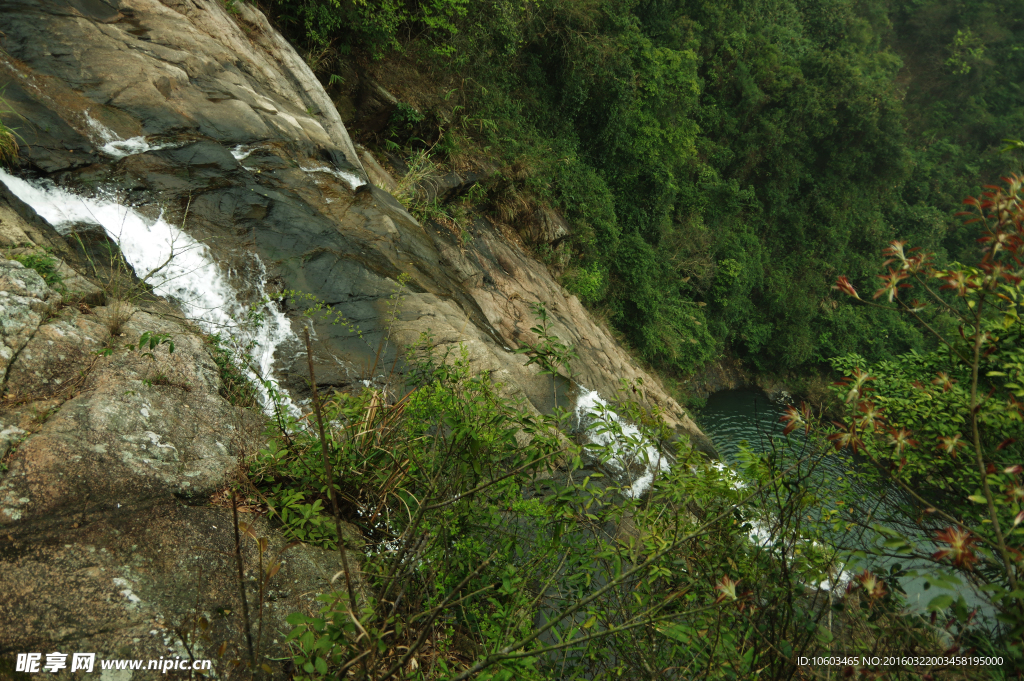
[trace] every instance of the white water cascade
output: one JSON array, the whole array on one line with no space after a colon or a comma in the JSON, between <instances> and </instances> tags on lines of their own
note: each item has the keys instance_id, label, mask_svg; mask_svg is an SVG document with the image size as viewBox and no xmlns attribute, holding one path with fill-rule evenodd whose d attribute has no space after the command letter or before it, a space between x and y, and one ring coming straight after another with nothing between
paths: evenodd
<instances>
[{"instance_id":1,"label":"white water cascade","mask_svg":"<svg viewBox=\"0 0 1024 681\"><path fill-rule=\"evenodd\" d=\"M343 181L353 190L367 183L356 175L339 169L324 165L316 165L314 166L300 166L300 169L308 174L325 173L333 176Z\"/></svg>"},{"instance_id":2,"label":"white water cascade","mask_svg":"<svg viewBox=\"0 0 1024 681\"><path fill-rule=\"evenodd\" d=\"M636 426L623 421L597 392L579 386L580 392L575 411L579 423L585 430L593 446L602 447L607 458L604 463L614 470L625 474L630 487L624 492L633 499L641 496L653 483L657 475L670 469L674 460L645 438ZM750 519L750 541L761 547L770 547L778 540L772 536L767 520ZM735 469L719 461L714 461L709 464L722 475L733 489L745 489L747 485ZM843 587L851 580L852 574L841 566L839 573L818 583L817 588L828 591ZM690 466L694 474L700 474L698 467Z\"/></svg>"},{"instance_id":3,"label":"white water cascade","mask_svg":"<svg viewBox=\"0 0 1024 681\"><path fill-rule=\"evenodd\" d=\"M143 136L134 137L124 141L112 131L94 119L86 111L85 119L90 129L98 137L97 148L102 152L116 159L120 159L132 155L151 151L181 146L177 143L164 143L152 144Z\"/></svg>"},{"instance_id":4,"label":"white water cascade","mask_svg":"<svg viewBox=\"0 0 1024 681\"><path fill-rule=\"evenodd\" d=\"M250 310L240 303L227 273L214 260L208 248L160 216L154 220L117 201L113 195L79 196L47 180L31 182L12 176L0 169L0 181L61 233L67 235L75 224L99 225L118 244L125 258L140 278L152 286L156 294L175 300L189 319L195 321L208 333L219 333L226 339L250 338L255 343L251 353L258 368L248 370L251 378L259 390L265 408L272 409L272 400L260 377L271 382L275 350L286 340L297 340L288 320L274 304L266 305L263 310L264 322L253 332L247 332L242 323ZM258 298L265 296L266 269L256 254L251 254L255 261L255 280L252 285ZM278 391L291 411L297 411L282 391Z\"/></svg>"},{"instance_id":5,"label":"white water cascade","mask_svg":"<svg viewBox=\"0 0 1024 681\"><path fill-rule=\"evenodd\" d=\"M613 469L625 473L630 486L627 494L636 499L650 487L658 473L669 470L672 460L656 446L645 439L636 426L623 421L597 392L579 386L580 392L575 411L580 425L584 427L593 445L604 448L609 456L605 463ZM634 476L633 471L642 466L642 472Z\"/></svg>"}]
</instances>

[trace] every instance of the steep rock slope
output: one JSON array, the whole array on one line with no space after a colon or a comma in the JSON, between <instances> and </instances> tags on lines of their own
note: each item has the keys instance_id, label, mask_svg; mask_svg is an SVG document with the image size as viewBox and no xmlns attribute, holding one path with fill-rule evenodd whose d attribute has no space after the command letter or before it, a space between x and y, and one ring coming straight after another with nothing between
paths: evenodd
<instances>
[{"instance_id":1,"label":"steep rock slope","mask_svg":"<svg viewBox=\"0 0 1024 681\"><path fill-rule=\"evenodd\" d=\"M272 288L305 291L330 304L352 324L315 324L317 373L325 384L341 387L403 368L396 354L428 332L443 346L465 345L476 370L490 372L541 411L553 406L552 381L513 350L533 340L531 303L543 303L552 315L554 334L580 352L574 367L580 384L610 397L622 380L643 380L642 394L685 434L703 437L683 411L539 264L502 238L485 220L477 220L471 244L463 248L443 229L417 223L392 196L366 183L364 168L336 111L306 65L253 7L239 2L233 15L215 0L0 0L0 79L21 140L21 177L51 181L84 197L109 196L154 221L160 215L205 243L248 301L268 277ZM177 345L173 355L160 348L152 358L122 349L108 357L93 352L110 342L111 316L121 314L61 235L95 241L96 221L116 235L117 225L79 215L48 225L5 190L0 198L0 234L9 248L50 249L79 294L71 306L33 271L8 261L0 262L0 365L5 377L0 442L10 469L0 474L0 621L23 626L0 628L0 655L54 648L98 652L107 657L208 656L223 641L229 658L245 657L233 577L230 511L207 504L211 495L229 481L242 457L260 442L258 421L224 401L210 352L172 305L151 299L120 326L128 342L147 332L171 334ZM293 550L277 580L269 611L268 641L280 638L287 611L309 610L337 567L334 557L311 549ZM296 339L281 346L277 366L285 384L301 393L304 361ZM213 622L206 640L195 634L200 616ZM560 402L566 406L577 388L563 386ZM302 319L294 302L288 310L298 328ZM253 545L247 541L248 563L254 565Z\"/></svg>"},{"instance_id":2,"label":"steep rock slope","mask_svg":"<svg viewBox=\"0 0 1024 681\"><path fill-rule=\"evenodd\" d=\"M175 218L240 271L252 266L244 254L253 250L263 258L281 288L305 290L332 305L361 329L361 338L348 328L318 328L328 381L337 385L365 378L366 366L392 367L392 356L374 362L377 348L386 346L389 356L429 330L440 343L465 343L479 370L489 370L540 409L551 407L550 380L511 351L533 337L531 303L543 302L553 317L555 334L581 352L576 368L579 383L609 397L623 380L643 379L647 399L662 408L668 421L697 436L700 432L654 378L646 374L542 267L504 239L484 220L478 220L470 245L463 249L442 229L416 223L390 195L365 183L364 170L338 115L308 67L252 7L238 2L234 16L214 0L109 0L25 2L6 0L0 23L7 55L0 54L0 78L9 83L6 98L27 123L20 126L28 165L65 186L87 193L108 186L131 205ZM389 302L402 272L410 277L396 320L390 323ZM391 329L390 343L380 343L385 330Z\"/></svg>"},{"instance_id":3,"label":"steep rock slope","mask_svg":"<svg viewBox=\"0 0 1024 681\"><path fill-rule=\"evenodd\" d=\"M218 670L246 657L234 548L232 510L207 503L236 476L240 460L262 442L262 417L233 405L221 396L222 381L207 343L173 307L148 295L126 309L71 267L85 268L61 237L0 186L0 246L17 255L46 255L59 261L61 293L19 262L0 258L0 363L4 392L0 415L0 620L0 677L6 678L18 653L93 652L99 660L179 658L214 659ZM336 554L308 547L292 547L264 600L265 650L277 658L285 653L280 644L290 628L284 620L292 611L316 612L315 596L328 589L339 562ZM245 538L247 599L256 609L259 556L255 541ZM168 333L176 343L172 354L165 345L150 355L124 347L146 333ZM286 542L260 519L254 523L253 536L268 538L274 556Z\"/></svg>"}]
</instances>

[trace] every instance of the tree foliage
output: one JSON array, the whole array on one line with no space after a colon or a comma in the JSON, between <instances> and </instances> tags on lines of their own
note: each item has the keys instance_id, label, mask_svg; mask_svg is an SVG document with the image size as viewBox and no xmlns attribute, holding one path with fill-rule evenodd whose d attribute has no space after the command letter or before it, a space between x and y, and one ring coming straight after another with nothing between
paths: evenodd
<instances>
[{"instance_id":1,"label":"tree foliage","mask_svg":"<svg viewBox=\"0 0 1024 681\"><path fill-rule=\"evenodd\" d=\"M566 415L532 416L487 375L471 371L465 354L438 354L427 338L409 357L417 388L401 397L373 387L357 395L335 394L324 403L325 434L319 438L310 415L277 425L268 444L251 463L250 479L287 533L298 540L338 549L338 524L323 501L332 487L345 519L359 528L358 537L347 537L349 555L359 556L360 590L345 588L339 571L336 590L319 596L320 611L291 614L288 640L296 679L354 678L367 680L562 679L619 678L788 679L801 672L800 656L830 655L840 641L849 656L933 654L936 646L933 630L902 613L896 570L879 579L866 572L846 594L830 594L815 585L838 586L839 552L817 541L820 522L810 518L821 501L812 483L822 452L798 450L795 463L778 451L749 456L747 481L689 448L652 412L626 401L596 414L575 444ZM657 470L646 493L633 495L630 484L607 473L628 452L669 452L676 461L672 470ZM565 349L536 347L554 372ZM916 672L900 669L892 678L918 678ZM955 629L952 640L966 641L966 629ZM325 452L337 475L326 473Z\"/></svg>"},{"instance_id":2,"label":"tree foliage","mask_svg":"<svg viewBox=\"0 0 1024 681\"><path fill-rule=\"evenodd\" d=\"M311 49L364 50L379 58L413 42L445 57L436 66L460 74L460 114L477 121L477 142L507 162L529 168L526 189L559 207L573 225L578 268L566 279L594 306L603 308L641 356L664 369L684 371L714 356L723 345L761 369L785 369L855 351L873 360L928 345L916 328L886 311L838 307L829 286L838 271L859 282L871 274L871 245L902 235L944 257L969 255L972 240L951 220L958 198L972 192L979 176L992 179L1016 162L999 152L1002 140L1024 127L1021 59L1024 11L1019 3L937 0L529 0L276 0L274 5ZM602 272L602 286L579 274Z\"/></svg>"},{"instance_id":3,"label":"tree foliage","mask_svg":"<svg viewBox=\"0 0 1024 681\"><path fill-rule=\"evenodd\" d=\"M912 355L868 366L851 357L836 362L848 375L841 383L842 398L850 409L839 430L829 436L836 444L866 455L886 478L893 481L911 496L914 514L941 528L933 533L938 552L897 534L891 539L910 554L924 552L935 565L951 566L979 583L1002 625L997 638L1011 660L1024 660L1024 588L1020 581L1024 564L1024 469L1019 441L1024 436L1022 398L1024 281L1020 257L1024 242L1024 177L1012 176L977 197L967 198L969 222L979 226L982 257L973 267L957 263L938 267L933 254L894 240L886 250L885 273L877 276L881 284L872 297L914 318L935 335L942 349L926 356ZM937 307L954 320L956 331L947 335L929 326L920 316L926 307ZM837 288L866 305L880 305L863 299L846 277L839 278ZM953 601L932 600L933 610L944 611ZM963 620L968 616L962 602L955 616ZM789 418L800 418L794 409Z\"/></svg>"}]
</instances>

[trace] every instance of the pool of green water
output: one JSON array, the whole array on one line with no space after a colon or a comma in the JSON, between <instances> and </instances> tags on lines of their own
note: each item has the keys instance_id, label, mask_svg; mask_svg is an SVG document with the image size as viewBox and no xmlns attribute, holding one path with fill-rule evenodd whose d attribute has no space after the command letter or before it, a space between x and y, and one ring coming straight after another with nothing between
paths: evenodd
<instances>
[{"instance_id":1,"label":"pool of green water","mask_svg":"<svg viewBox=\"0 0 1024 681\"><path fill-rule=\"evenodd\" d=\"M896 531L918 544L918 552L929 553L939 549L931 540L941 526L930 524L914 510L908 497L895 485L870 481L865 474L871 462L856 460L834 451L827 443L807 439L799 429L789 437L783 435L784 424L780 421L787 405L771 400L764 392L748 389L738 389L713 393L697 417L698 424L712 440L723 462L735 466L740 462L739 454L743 446L754 452L778 452L783 465L792 465L800 458L806 462L800 465L808 471L807 486L818 495L818 510L839 509L844 519L851 519L850 504L841 502L853 492L860 519L871 513L871 524L878 524ZM859 572L867 567L878 574L887 573L896 563L908 570L925 567L930 563L909 557L877 556L871 553L885 538L870 530L844 531L831 533L826 537L830 543L845 550L861 550L868 554L867 559L851 558L844 567L847 573ZM926 588L926 580L919 577L904 577L898 582L906 594L907 607L916 611L924 611L929 601L939 594L962 595L969 607L978 607L982 616L988 617L994 614L991 608L969 583L947 591L935 585Z\"/></svg>"}]
</instances>

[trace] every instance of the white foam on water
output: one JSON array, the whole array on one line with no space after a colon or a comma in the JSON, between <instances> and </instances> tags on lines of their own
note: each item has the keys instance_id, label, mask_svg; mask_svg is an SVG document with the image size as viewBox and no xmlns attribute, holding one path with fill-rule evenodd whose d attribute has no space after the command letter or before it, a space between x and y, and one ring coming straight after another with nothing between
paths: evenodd
<instances>
[{"instance_id":1,"label":"white foam on water","mask_svg":"<svg viewBox=\"0 0 1024 681\"><path fill-rule=\"evenodd\" d=\"M366 184L366 182L353 173L327 166L312 166L308 167L300 167L304 172L311 173L321 172L330 174L346 182L349 186L353 190L362 185Z\"/></svg>"},{"instance_id":2,"label":"white foam on water","mask_svg":"<svg viewBox=\"0 0 1024 681\"><path fill-rule=\"evenodd\" d=\"M670 469L671 461L656 447L642 437L638 428L621 420L596 391L588 391L581 386L581 394L577 401L575 413L580 422L586 429L589 438L594 445L609 446L611 455L606 464L629 475L638 463L644 465L646 470L630 480L630 489L625 493L634 498L640 497L650 486L656 475ZM763 520L750 519L749 539L758 547L769 548L778 542L778 538L773 536L769 524ZM737 491L748 487L736 470L720 461L714 461L709 464L725 476L729 485ZM853 576L840 564L838 574L820 581L817 586L821 590L830 591L838 587L844 587ZM690 466L695 473L699 472L696 466Z\"/></svg>"},{"instance_id":3,"label":"white foam on water","mask_svg":"<svg viewBox=\"0 0 1024 681\"><path fill-rule=\"evenodd\" d=\"M273 376L274 351L284 343L291 341L298 342L298 338L292 329L290 322L277 305L272 302L264 306L265 320L261 330L262 337L257 340L257 352L252 353L260 368L260 375L269 378ZM266 295L265 286L268 279L268 275L265 265L260 257L255 253L249 253L255 263L257 270L258 293L261 297ZM298 415L299 411L286 395L282 394L294 415Z\"/></svg>"},{"instance_id":4,"label":"white foam on water","mask_svg":"<svg viewBox=\"0 0 1024 681\"><path fill-rule=\"evenodd\" d=\"M127 140L118 140L106 143L100 149L105 153L117 159L123 158L127 156L179 146L173 143L151 144L145 138L140 136L131 138Z\"/></svg>"},{"instance_id":5,"label":"white foam on water","mask_svg":"<svg viewBox=\"0 0 1024 681\"><path fill-rule=\"evenodd\" d=\"M160 216L155 219L144 216L132 208L119 203L113 196L78 196L48 181L29 182L0 170L0 181L62 234L67 234L75 224L85 223L100 226L116 242L138 276L154 287L155 293L176 300L188 318L197 322L207 333L221 333L224 339L230 341L247 335L238 321L246 318L248 308L240 303L235 290L226 274L214 260L208 248ZM250 370L250 377L261 392L265 407L273 408L269 393L258 376L271 380L275 349L289 339L297 340L286 317L275 305L269 304L263 308L264 322L250 339L256 342L251 354L259 367L259 375ZM265 295L266 268L256 254L252 254L256 264L255 285L257 296ZM279 390L293 414L298 411Z\"/></svg>"},{"instance_id":6,"label":"white foam on water","mask_svg":"<svg viewBox=\"0 0 1024 681\"><path fill-rule=\"evenodd\" d=\"M606 463L614 469L625 473L630 484L627 494L636 499L649 488L657 474L670 469L671 462L658 448L643 438L638 428L621 420L596 391L588 391L580 385L581 392L576 404L576 415L594 445L607 447L611 454ZM638 465L644 466L643 472L633 479L631 471Z\"/></svg>"},{"instance_id":7,"label":"white foam on water","mask_svg":"<svg viewBox=\"0 0 1024 681\"><path fill-rule=\"evenodd\" d=\"M818 589L826 591L832 591L837 588L845 589L854 576L850 571L840 568L839 574L832 578L828 578L821 581L818 585Z\"/></svg>"},{"instance_id":8,"label":"white foam on water","mask_svg":"<svg viewBox=\"0 0 1024 681\"><path fill-rule=\"evenodd\" d=\"M780 537L774 534L770 523L763 518L750 518L746 521L750 524L749 538L757 546L763 548L770 548L780 541ZM845 564L838 563L838 572L821 581L816 585L819 590L830 591L837 587L845 587L853 577L852 573L845 569ZM730 486L735 490L747 489L748 485L736 470L720 461L711 461L710 465L725 475ZM815 540L800 539L798 543L806 543L816 547L821 545ZM696 467L691 466L691 470L696 471Z\"/></svg>"},{"instance_id":9,"label":"white foam on water","mask_svg":"<svg viewBox=\"0 0 1024 681\"><path fill-rule=\"evenodd\" d=\"M724 475L729 481L730 486L736 490L746 489L747 485L742 479L737 471L733 468L720 461L711 461L710 465Z\"/></svg>"},{"instance_id":10,"label":"white foam on water","mask_svg":"<svg viewBox=\"0 0 1024 681\"><path fill-rule=\"evenodd\" d=\"M94 119L86 111L85 116L86 122L103 143L97 147L100 151L116 159L120 159L127 156L179 146L180 144L172 142L156 144L150 144L144 136L137 136L126 140L122 139L111 130Z\"/></svg>"},{"instance_id":11,"label":"white foam on water","mask_svg":"<svg viewBox=\"0 0 1024 681\"><path fill-rule=\"evenodd\" d=\"M255 151L259 147L251 147L247 148L246 145L239 144L231 150L231 154L235 159L240 161L245 159Z\"/></svg>"}]
</instances>

